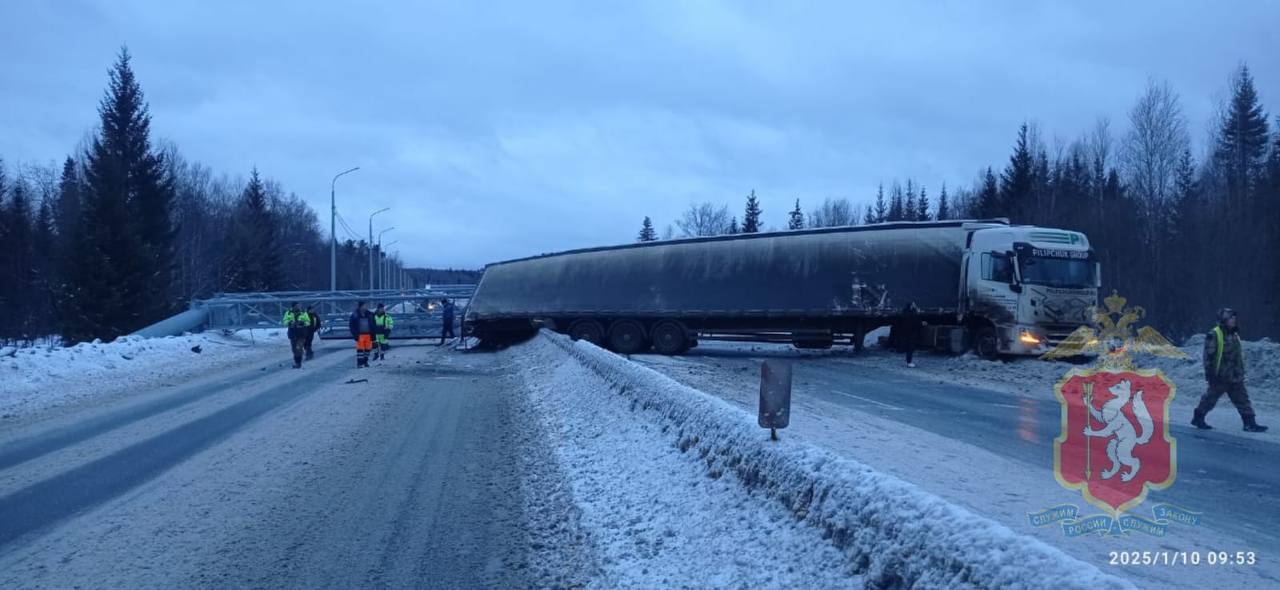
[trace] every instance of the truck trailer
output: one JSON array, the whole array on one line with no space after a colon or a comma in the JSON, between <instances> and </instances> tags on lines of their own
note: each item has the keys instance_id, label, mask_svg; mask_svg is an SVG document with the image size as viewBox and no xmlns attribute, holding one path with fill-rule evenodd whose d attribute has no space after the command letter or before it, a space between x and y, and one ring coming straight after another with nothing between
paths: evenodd
<instances>
[{"instance_id":1,"label":"truck trailer","mask_svg":"<svg viewBox=\"0 0 1280 590\"><path fill-rule=\"evenodd\" d=\"M1042 354L1091 318L1089 309L1096 304L1101 271L1086 236L1076 231L1010 224L1005 219L891 223L667 240L568 251L488 264L464 317L464 332L488 344L503 345L529 337L541 326L630 355L650 348L661 354L679 354L707 339L790 343L800 348L828 348L837 343L861 348L866 333L878 327L895 325L908 303L914 303L925 326L916 345L958 352L971 348L983 357Z\"/></svg>"}]
</instances>

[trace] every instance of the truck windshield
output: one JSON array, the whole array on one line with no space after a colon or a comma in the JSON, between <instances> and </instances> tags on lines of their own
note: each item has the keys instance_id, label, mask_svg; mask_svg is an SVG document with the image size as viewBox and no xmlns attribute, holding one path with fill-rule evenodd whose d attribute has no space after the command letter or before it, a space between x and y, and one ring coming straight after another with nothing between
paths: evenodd
<instances>
[{"instance_id":1,"label":"truck windshield","mask_svg":"<svg viewBox=\"0 0 1280 590\"><path fill-rule=\"evenodd\" d=\"M1059 287L1074 288L1089 288L1095 286L1095 263L1086 259L1072 259L1041 257L1020 257L1020 268L1022 281L1031 284Z\"/></svg>"}]
</instances>

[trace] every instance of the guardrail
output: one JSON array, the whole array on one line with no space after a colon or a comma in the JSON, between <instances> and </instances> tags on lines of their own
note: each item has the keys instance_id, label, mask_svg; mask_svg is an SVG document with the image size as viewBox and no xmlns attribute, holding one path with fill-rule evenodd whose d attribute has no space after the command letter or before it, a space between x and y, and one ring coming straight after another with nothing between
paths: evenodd
<instances>
[{"instance_id":1,"label":"guardrail","mask_svg":"<svg viewBox=\"0 0 1280 590\"><path fill-rule=\"evenodd\" d=\"M284 313L295 301L304 309L313 305L321 318L320 338L349 338L347 320L359 301L365 301L371 310L379 303L383 303L395 320L394 339L426 338L439 337L443 327L439 300L450 299L456 304L455 333L461 334L461 322L475 289L471 284L433 285L418 289L396 290L298 291L247 293L220 293L210 298L192 301L190 310L139 330L136 334L148 337L176 335L187 331L261 329L280 328Z\"/></svg>"}]
</instances>

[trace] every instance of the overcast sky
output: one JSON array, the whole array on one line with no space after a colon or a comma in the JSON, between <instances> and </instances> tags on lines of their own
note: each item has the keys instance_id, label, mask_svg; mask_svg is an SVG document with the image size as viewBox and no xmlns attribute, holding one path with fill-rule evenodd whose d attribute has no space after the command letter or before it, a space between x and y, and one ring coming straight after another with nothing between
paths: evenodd
<instances>
[{"instance_id":1,"label":"overcast sky","mask_svg":"<svg viewBox=\"0 0 1280 590\"><path fill-rule=\"evenodd\" d=\"M559 249L630 241L647 214L661 230L693 201L727 202L740 217L743 197L753 188L762 199L766 226L782 226L796 197L807 209L827 197L872 198L877 184L908 176L924 182L935 198L940 183L969 185L979 167L1003 164L1022 120L1038 123L1047 139L1071 140L1104 115L1123 134L1125 114L1149 77L1168 80L1179 93L1198 143L1233 70L1243 61L1251 65L1267 112L1280 113L1280 52L1275 39L1280 2L878 2L350 2L187 2L3 0L0 7L0 156L8 164L59 161L93 128L108 69L121 45L128 45L153 114L152 132L217 171L243 175L253 166L313 203L327 232L329 179L352 165L362 169L338 182L338 210L362 235L372 210L393 207L377 220L411 265L464 266Z\"/></svg>"}]
</instances>

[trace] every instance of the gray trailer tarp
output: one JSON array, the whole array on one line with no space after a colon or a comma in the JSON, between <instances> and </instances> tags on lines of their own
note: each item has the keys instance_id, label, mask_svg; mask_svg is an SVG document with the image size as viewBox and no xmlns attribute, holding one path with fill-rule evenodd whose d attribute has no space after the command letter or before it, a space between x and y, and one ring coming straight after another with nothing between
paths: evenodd
<instances>
[{"instance_id":1,"label":"gray trailer tarp","mask_svg":"<svg viewBox=\"0 0 1280 590\"><path fill-rule=\"evenodd\" d=\"M927 314L955 313L959 308L961 263L968 229L958 222L888 224L666 241L566 252L488 265L471 303L468 318L476 321L521 318L613 316L618 317L888 317L912 300Z\"/></svg>"}]
</instances>

